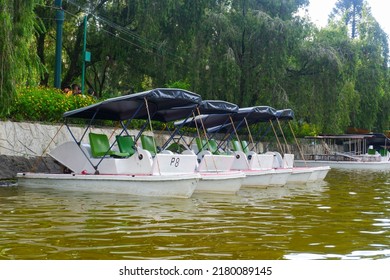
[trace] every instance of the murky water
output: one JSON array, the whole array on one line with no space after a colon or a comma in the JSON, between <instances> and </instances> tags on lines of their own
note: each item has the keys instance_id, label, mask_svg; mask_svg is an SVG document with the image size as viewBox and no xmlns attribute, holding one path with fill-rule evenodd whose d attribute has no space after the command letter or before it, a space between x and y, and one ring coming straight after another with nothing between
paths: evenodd
<instances>
[{"instance_id":1,"label":"murky water","mask_svg":"<svg viewBox=\"0 0 390 280\"><path fill-rule=\"evenodd\" d=\"M35 190L18 187L0 187L0 259L198 259L265 259L269 260L288 259L376 259L390 258L390 173L352 172L330 170L325 183L264 189L243 189L236 195L225 195L197 194L188 199L150 198L120 195L63 192L44 189Z\"/></svg>"}]
</instances>

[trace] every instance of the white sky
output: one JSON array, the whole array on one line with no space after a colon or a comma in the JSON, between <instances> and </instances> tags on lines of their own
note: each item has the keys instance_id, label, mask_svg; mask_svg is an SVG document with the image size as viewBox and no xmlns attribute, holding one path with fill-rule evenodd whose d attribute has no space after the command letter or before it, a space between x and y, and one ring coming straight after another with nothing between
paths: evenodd
<instances>
[{"instance_id":1,"label":"white sky","mask_svg":"<svg viewBox=\"0 0 390 280\"><path fill-rule=\"evenodd\" d=\"M309 10L309 14L313 22L320 26L325 26L327 23L328 17L330 13L335 6L336 0L309 0L310 4L308 10ZM372 13L374 17L378 22L383 30L390 36L390 20L389 7L390 1L386 0L365 0L371 8Z\"/></svg>"}]
</instances>

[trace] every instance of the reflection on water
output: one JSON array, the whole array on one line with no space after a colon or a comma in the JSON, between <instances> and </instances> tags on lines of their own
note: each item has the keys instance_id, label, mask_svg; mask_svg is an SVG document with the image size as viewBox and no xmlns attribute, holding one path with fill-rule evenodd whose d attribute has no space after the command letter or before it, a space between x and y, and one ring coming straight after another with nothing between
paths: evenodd
<instances>
[{"instance_id":1,"label":"reflection on water","mask_svg":"<svg viewBox=\"0 0 390 280\"><path fill-rule=\"evenodd\" d=\"M292 185L283 187L264 189L247 188L240 191L238 195L197 194L189 199L151 198L109 194L74 193L43 189L36 190L17 187L0 187L0 259L377 259L390 257L390 174L366 172L339 172L332 169L324 183L306 185Z\"/></svg>"}]
</instances>

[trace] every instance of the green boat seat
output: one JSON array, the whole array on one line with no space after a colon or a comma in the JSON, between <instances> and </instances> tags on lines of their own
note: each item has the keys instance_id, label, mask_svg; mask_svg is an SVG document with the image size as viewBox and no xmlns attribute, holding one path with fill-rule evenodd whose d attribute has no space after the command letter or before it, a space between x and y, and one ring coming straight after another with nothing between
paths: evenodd
<instances>
[{"instance_id":1,"label":"green boat seat","mask_svg":"<svg viewBox=\"0 0 390 280\"><path fill-rule=\"evenodd\" d=\"M133 137L128 135L124 136L121 136L117 135L116 138L117 142L120 152L125 153L126 153L130 156L132 156L135 152L135 143Z\"/></svg>"},{"instance_id":2,"label":"green boat seat","mask_svg":"<svg viewBox=\"0 0 390 280\"><path fill-rule=\"evenodd\" d=\"M237 140L232 140L233 151L239 152L243 152L243 149L241 143Z\"/></svg>"},{"instance_id":3,"label":"green boat seat","mask_svg":"<svg viewBox=\"0 0 390 280\"><path fill-rule=\"evenodd\" d=\"M157 149L154 138L152 136L146 135L142 135L140 136L142 147L142 148L150 152L152 155L153 156L157 153Z\"/></svg>"},{"instance_id":4,"label":"green boat seat","mask_svg":"<svg viewBox=\"0 0 390 280\"><path fill-rule=\"evenodd\" d=\"M195 140L196 140L196 144L199 152L204 151L202 150L207 149L206 141L197 137Z\"/></svg>"},{"instance_id":5,"label":"green boat seat","mask_svg":"<svg viewBox=\"0 0 390 280\"><path fill-rule=\"evenodd\" d=\"M171 144L165 149L175 153L181 153L186 150L187 150L184 145L183 145L179 143L173 143Z\"/></svg>"},{"instance_id":6,"label":"green boat seat","mask_svg":"<svg viewBox=\"0 0 390 280\"><path fill-rule=\"evenodd\" d=\"M204 140L205 139L196 138L196 143L199 151L208 150L213 154L224 154L219 151L217 142L213 139L209 139L208 141Z\"/></svg>"},{"instance_id":7,"label":"green boat seat","mask_svg":"<svg viewBox=\"0 0 390 280\"><path fill-rule=\"evenodd\" d=\"M248 145L247 141L243 140L241 142L242 149L245 154L248 154L250 152L249 147L249 143Z\"/></svg>"},{"instance_id":8,"label":"green boat seat","mask_svg":"<svg viewBox=\"0 0 390 280\"><path fill-rule=\"evenodd\" d=\"M125 157L129 156L129 154L110 150L110 146L108 138L106 134L89 133L89 138L92 156L95 157L111 156L116 157Z\"/></svg>"},{"instance_id":9,"label":"green boat seat","mask_svg":"<svg viewBox=\"0 0 390 280\"><path fill-rule=\"evenodd\" d=\"M216 154L220 154L218 147L218 146L217 142L213 139L209 139L208 142L208 146L211 153Z\"/></svg>"}]
</instances>

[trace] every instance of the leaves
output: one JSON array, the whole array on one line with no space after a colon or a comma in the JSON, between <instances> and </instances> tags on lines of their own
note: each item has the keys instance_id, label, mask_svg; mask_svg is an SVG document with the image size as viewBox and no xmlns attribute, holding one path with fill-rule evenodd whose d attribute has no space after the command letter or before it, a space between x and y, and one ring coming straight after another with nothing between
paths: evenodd
<instances>
[{"instance_id":1,"label":"leaves","mask_svg":"<svg viewBox=\"0 0 390 280\"><path fill-rule=\"evenodd\" d=\"M86 95L74 95L66 96L61 90L57 89L42 87L22 87L18 89L18 93L10 109L9 118L18 121L32 121L55 122L61 121L63 113L67 111L87 106L96 102L96 101L93 97Z\"/></svg>"},{"instance_id":2,"label":"leaves","mask_svg":"<svg viewBox=\"0 0 390 280\"><path fill-rule=\"evenodd\" d=\"M305 18L301 18L295 13L308 4L308 0L198 0L132 0L77 0L62 2L65 13L63 45L63 84L80 83L83 30L82 19L87 14L87 49L92 55L92 61L87 63L86 80L87 86L95 90L98 97L108 97L155 87L171 86L183 88L199 93L205 99L221 99L236 103L240 106L267 105L277 108L292 108L299 123L306 123L318 133L339 133L349 126L356 126L378 130L388 129L390 119L388 63L388 43L386 35L374 18L366 0L338 0L328 26L319 30ZM25 3L20 0L12 0L20 8L13 18L6 13L1 17L0 34L1 91L0 102L4 114L11 108L16 85L35 84L49 85L53 81L55 24L51 0L42 0ZM35 119L57 118L39 111ZM13 11L8 1L0 0L7 12ZM57 105L46 103L52 112L59 110ZM47 97L42 91L33 96L39 101L39 93ZM16 18L19 25L10 26ZM33 26L36 30L34 39L32 30Z\"/></svg>"}]
</instances>

